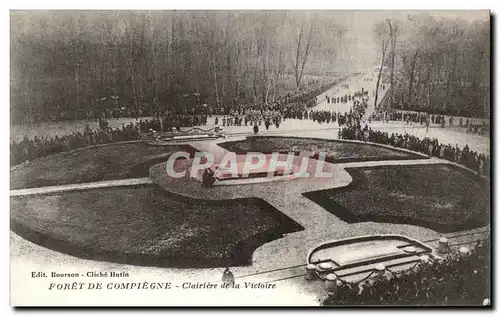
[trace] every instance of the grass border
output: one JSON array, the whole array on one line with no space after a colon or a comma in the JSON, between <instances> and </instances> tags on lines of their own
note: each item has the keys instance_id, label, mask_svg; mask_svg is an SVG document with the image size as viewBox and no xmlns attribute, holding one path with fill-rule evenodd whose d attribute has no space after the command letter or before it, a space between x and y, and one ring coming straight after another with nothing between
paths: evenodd
<instances>
[{"instance_id":1,"label":"grass border","mask_svg":"<svg viewBox=\"0 0 500 316\"><path fill-rule=\"evenodd\" d=\"M315 140L324 141L332 143L351 143L383 148L407 154L404 156L367 157L361 158L335 158L329 155L325 156L325 161L329 163L339 163L362 162L376 161L397 160L405 160L428 159L430 158L426 155L406 149L400 148L369 142L346 140L341 140L321 138L311 137L283 136L248 136L245 140L270 138L281 139L288 139L286 138L309 140ZM219 146L229 151L235 148L227 148L231 146L238 148L234 152L238 155L244 155L249 151L242 150L234 144L241 142L243 140L237 140L235 141L231 141L218 143ZM278 151L279 154L287 154L293 151ZM317 154L310 157L317 160L320 155ZM271 154L277 152L272 150L271 152L261 152L264 154ZM299 155L301 151L294 151L294 155Z\"/></svg>"},{"instance_id":2,"label":"grass border","mask_svg":"<svg viewBox=\"0 0 500 316\"><path fill-rule=\"evenodd\" d=\"M276 219L283 228L278 230L257 233L236 243L234 249L229 258L225 258L208 262L203 256L197 257L161 256L138 253L124 253L119 251L94 248L90 246L78 245L64 239L52 236L48 233L33 230L26 224L11 218L10 223L10 229L23 238L40 246L82 259L145 266L179 268L218 268L228 266L247 266L252 264L252 256L257 248L271 241L282 238L286 234L301 231L305 228L262 199L253 197L224 200L207 200L195 199L173 193L163 189L155 184L141 184L136 187L145 187L158 188L168 197L189 205L195 205L202 203L217 206L233 205L235 210L242 203L250 203L262 209ZM116 187L99 188L99 190L117 189Z\"/></svg>"},{"instance_id":3,"label":"grass border","mask_svg":"<svg viewBox=\"0 0 500 316\"><path fill-rule=\"evenodd\" d=\"M394 224L408 224L428 228L440 233L449 233L483 227L487 225L491 222L491 208L489 212L488 220L480 220L475 218L462 223L446 224L442 224L419 217L418 218L405 216L368 214L356 215L352 211L327 197L328 192L331 191L338 193L361 189L361 170L386 169L390 169L395 167L414 168L432 166L446 166L460 172L472 180L478 182L486 197L491 200L487 187L489 183L479 175L452 164L441 163L443 164L421 165L403 165L395 166L389 165L383 166L361 167L353 167L344 169L349 173L354 180L346 186L339 188L333 188L315 191L303 192L302 195L344 221L349 223L372 222L378 222Z\"/></svg>"},{"instance_id":4,"label":"grass border","mask_svg":"<svg viewBox=\"0 0 500 316\"><path fill-rule=\"evenodd\" d=\"M61 152L38 158L28 163L27 165L21 164L14 166L10 169L9 176L9 189L14 190L34 188L46 186L54 186L71 184L64 180L59 179L57 183L46 185L29 185L27 187L25 182L22 187L17 187L12 185L13 174L23 168L31 168L30 164L40 162L44 163L55 157L61 157L65 155L71 155L77 152L91 150L95 148L119 146L138 143L148 147L177 147L178 149L189 153L189 158L193 158L198 150L189 144L151 145L143 141L125 141L127 142L122 142L102 144L80 148L74 150ZM167 161L171 155L161 157L153 158L147 161L139 162L131 165L126 176L122 177L118 177L105 180L119 180L131 178L149 177L149 169L154 165ZM75 182L78 183L83 183L99 181L103 181L102 179L93 181ZM177 158L182 160L183 157Z\"/></svg>"}]
</instances>

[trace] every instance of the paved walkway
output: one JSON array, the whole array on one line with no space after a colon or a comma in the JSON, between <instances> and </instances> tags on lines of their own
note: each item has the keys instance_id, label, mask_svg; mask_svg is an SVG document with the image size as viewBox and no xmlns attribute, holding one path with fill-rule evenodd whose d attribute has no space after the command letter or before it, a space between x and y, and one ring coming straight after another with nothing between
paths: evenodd
<instances>
[{"instance_id":1,"label":"paved walkway","mask_svg":"<svg viewBox=\"0 0 500 316\"><path fill-rule=\"evenodd\" d=\"M362 75L352 76L346 80L341 82L337 85L334 86L325 93L323 93L319 96L320 102L312 109L315 110L340 111L342 113L349 112L352 106L352 101L345 103L328 103L324 96L335 97L342 97L346 95L353 94L364 89L364 91L368 91L368 98L369 96L367 114L370 114L374 109L373 103L375 98L373 93L376 87L376 81L364 81L365 78L373 78L373 73L368 73ZM380 102L388 91L388 88L382 90L382 84L380 84L379 91L378 102ZM349 88L343 88L342 84L347 84Z\"/></svg>"},{"instance_id":2,"label":"paved walkway","mask_svg":"<svg viewBox=\"0 0 500 316\"><path fill-rule=\"evenodd\" d=\"M117 180L112 180L95 182L91 182L74 184L70 184L55 186L48 186L42 187L12 190L10 192L10 196L21 196L41 194L47 194L64 192L73 191L78 191L98 188L102 188L122 186L132 186L144 184L153 184L152 180L148 176L143 178L137 178Z\"/></svg>"}]
</instances>

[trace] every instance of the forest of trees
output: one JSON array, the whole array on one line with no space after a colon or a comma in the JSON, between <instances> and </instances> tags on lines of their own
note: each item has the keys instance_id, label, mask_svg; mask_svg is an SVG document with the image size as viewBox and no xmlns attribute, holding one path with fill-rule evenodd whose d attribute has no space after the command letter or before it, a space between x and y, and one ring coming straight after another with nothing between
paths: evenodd
<instances>
[{"instance_id":1,"label":"forest of trees","mask_svg":"<svg viewBox=\"0 0 500 316\"><path fill-rule=\"evenodd\" d=\"M11 118L15 122L34 117L40 120L57 119L63 112L88 111L110 106L140 108L145 105L155 108L175 107L185 103L230 104L234 102L246 104L257 104L270 101L288 92L298 90L309 83L324 84L334 73L345 29L326 14L319 12L267 11L93 11L52 11L48 12L11 12Z\"/></svg>"},{"instance_id":2,"label":"forest of trees","mask_svg":"<svg viewBox=\"0 0 500 316\"><path fill-rule=\"evenodd\" d=\"M418 15L410 15L405 19L380 21L374 25L374 34L379 47L379 64L382 59L384 70L378 73L384 82L393 87L385 104L400 109L427 111L438 113L480 117L488 117L490 110L490 21L480 21L469 22L459 19L436 19L427 14Z\"/></svg>"},{"instance_id":3,"label":"forest of trees","mask_svg":"<svg viewBox=\"0 0 500 316\"><path fill-rule=\"evenodd\" d=\"M375 60L383 61L378 80L374 80L374 85L389 85L393 87L385 103L397 108L438 111L480 117L489 113L490 37L490 21L480 20L473 22L456 19L440 19L424 13L374 21L373 32L356 29L361 18L342 20L348 13L329 11L36 11L21 12L11 11L11 121L15 124L33 120L59 120L65 118L65 113L98 112L105 108L122 108L185 109L194 104L226 105L235 104L258 104L271 102L278 97L298 90L331 82L338 76L358 71L355 67L373 67Z\"/></svg>"}]
</instances>

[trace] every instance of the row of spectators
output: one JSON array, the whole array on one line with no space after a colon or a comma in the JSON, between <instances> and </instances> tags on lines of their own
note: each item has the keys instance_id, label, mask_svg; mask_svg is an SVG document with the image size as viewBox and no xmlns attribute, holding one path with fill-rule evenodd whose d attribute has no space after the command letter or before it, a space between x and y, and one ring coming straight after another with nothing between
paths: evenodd
<instances>
[{"instance_id":1,"label":"row of spectators","mask_svg":"<svg viewBox=\"0 0 500 316\"><path fill-rule=\"evenodd\" d=\"M255 110L263 112L266 111L277 111L284 115L288 108L301 108L302 110L315 105L318 101L318 95L329 89L335 82L325 84L319 87L313 86L303 90L291 92L284 96L276 98L275 100L270 102L251 105L252 104L236 104L214 105L207 105L209 115L220 115L243 116L248 110Z\"/></svg>"},{"instance_id":2,"label":"row of spectators","mask_svg":"<svg viewBox=\"0 0 500 316\"><path fill-rule=\"evenodd\" d=\"M280 111L258 110L249 109L244 112L238 112L232 115L224 117L219 120L219 118L215 118L215 125L230 126L253 126L268 122L279 125L280 122L286 119L310 119L321 124L339 121L339 125L349 124L355 118L359 122L365 113L367 106L367 98L364 92L360 91L345 98L350 100L353 104L354 113L352 110L348 113L341 114L336 111L318 110L308 110L303 107L294 106L290 106ZM326 96L327 100L330 97ZM361 98L360 100L356 98Z\"/></svg>"},{"instance_id":3,"label":"row of spectators","mask_svg":"<svg viewBox=\"0 0 500 316\"><path fill-rule=\"evenodd\" d=\"M444 128L445 126L454 127L467 127L466 131L469 133L476 133L482 135L489 133L490 127L483 122L479 124L475 120L468 118L450 116L446 119L444 115L429 114L421 112L389 112L382 114L374 114L369 118L372 120L381 120L383 119L388 122L391 121L402 121L407 123L405 124L420 123L420 125L429 124L438 124Z\"/></svg>"},{"instance_id":4,"label":"row of spectators","mask_svg":"<svg viewBox=\"0 0 500 316\"><path fill-rule=\"evenodd\" d=\"M354 94L354 96L350 94L346 94L346 95L339 97L329 97L327 94L326 98L327 104L347 103L353 100L356 96ZM369 97L367 96L368 92L369 91L365 91L366 96L366 100L367 102Z\"/></svg>"},{"instance_id":5,"label":"row of spectators","mask_svg":"<svg viewBox=\"0 0 500 316\"><path fill-rule=\"evenodd\" d=\"M360 99L361 97L362 101L368 101L369 97L368 96L368 91L365 91L363 87L361 90L356 92L352 94L346 94L343 96L339 96L335 97L335 96L331 97L327 95L326 96L325 98L327 102L327 104L346 103L352 101L357 98ZM342 87L347 86L347 87L350 85L344 84L342 84Z\"/></svg>"},{"instance_id":6,"label":"row of spectators","mask_svg":"<svg viewBox=\"0 0 500 316\"><path fill-rule=\"evenodd\" d=\"M316 105L319 101L319 95L329 89L335 83L330 83L317 88L313 88L307 90L290 93L271 102L254 105L228 105L216 107L216 111L210 111L210 113L228 116L221 119L221 121L217 120L216 125L229 126L253 126L268 122L274 124L281 122L282 120L290 118L295 119L308 119L308 108Z\"/></svg>"},{"instance_id":7,"label":"row of spectators","mask_svg":"<svg viewBox=\"0 0 500 316\"><path fill-rule=\"evenodd\" d=\"M262 123L269 124L279 124L283 119L282 114L277 111L263 110L265 111L255 110L246 110L243 115L238 115L226 116L221 118L217 117L215 119L215 125L228 126L248 126L261 125Z\"/></svg>"},{"instance_id":8,"label":"row of spectators","mask_svg":"<svg viewBox=\"0 0 500 316\"><path fill-rule=\"evenodd\" d=\"M355 101L353 109L349 112L341 113L333 111L319 110L310 111L306 117L309 116L309 118L313 120L313 122L318 122L319 124L332 122L333 123L337 121L339 126L345 126L343 125L351 126L355 124L360 124L362 118L366 109L367 105L366 103L359 103Z\"/></svg>"},{"instance_id":9,"label":"row of spectators","mask_svg":"<svg viewBox=\"0 0 500 316\"><path fill-rule=\"evenodd\" d=\"M144 127L152 122L142 122L143 125L131 123L120 128L109 128L104 120L99 123L103 127L98 130L93 130L87 125L83 132L74 132L68 135L49 138L35 136L34 139L29 139L26 135L21 142L16 142L12 141L10 145L10 158L11 166L34 160L34 159L57 153L68 151L89 146L117 142L136 140L139 138L139 132L140 128L146 129Z\"/></svg>"},{"instance_id":10,"label":"row of spectators","mask_svg":"<svg viewBox=\"0 0 500 316\"><path fill-rule=\"evenodd\" d=\"M286 119L310 119L321 124L324 123L336 122L338 118L340 125L347 124L352 121L350 116L356 117L358 121L361 119L364 114L367 107L368 95L367 97L368 92L363 89L352 94L347 94L341 97L335 97L324 96L328 103L331 101L342 103L343 102L352 102L353 106L354 112L341 114L335 111L317 110L308 110L303 104L295 103L288 104L287 106L280 109L275 109L271 111L267 110L248 110L243 113L245 126L247 126L247 121L251 125L260 125L262 120L263 122L270 121L265 116L266 111L273 114L274 119L270 120L274 123L276 121L280 122ZM242 122L243 119L238 119L238 114L242 116L242 111L232 117L224 118L222 122L223 126L232 126L234 122ZM348 84L342 84L342 86L348 87ZM233 125L241 126L242 125L237 123ZM219 123L217 120L215 124Z\"/></svg>"},{"instance_id":11,"label":"row of spectators","mask_svg":"<svg viewBox=\"0 0 500 316\"><path fill-rule=\"evenodd\" d=\"M151 128L157 131L169 131L173 128L181 129L179 127L199 126L206 125L208 116L215 115L226 115L222 118L215 117L215 125L228 126L252 126L264 124L268 125L273 124L279 125L282 120L289 118L307 118L307 107L315 105L318 101L318 95L328 89L332 84L321 86L322 87L287 94L287 95L267 104L251 105L235 105L215 106L207 105L203 106L203 111L194 110L192 115L188 115L180 114L175 111L164 111L156 114L154 120L149 122L143 121L148 126L144 128L141 127L141 131ZM209 113L200 115L197 113Z\"/></svg>"},{"instance_id":12,"label":"row of spectators","mask_svg":"<svg viewBox=\"0 0 500 316\"><path fill-rule=\"evenodd\" d=\"M190 120L191 124L201 125L206 124L207 116L175 116L172 118L168 118L161 120L159 118L142 120L124 125L120 128L111 128L106 120L102 119L99 120L99 130L93 130L87 125L83 132L74 132L68 135L48 138L35 136L34 139L29 139L26 135L21 142L12 141L10 147L11 166L56 153L68 151L89 146L117 142L135 140L139 139L140 134L146 134L155 131L172 131L172 129L180 130L180 126L187 126L181 120Z\"/></svg>"},{"instance_id":13,"label":"row of spectators","mask_svg":"<svg viewBox=\"0 0 500 316\"><path fill-rule=\"evenodd\" d=\"M407 133L405 134L391 133L390 136L387 132L375 131L366 125L362 129L360 124L343 128L339 132L339 139L347 139L365 141L389 145L396 147L404 148L422 153L427 155L446 159L463 165L473 170L478 172L482 175L489 176L490 164L490 157L473 151L466 145L461 149L457 143L454 147L452 144L441 144L436 138L432 139L428 137L421 139Z\"/></svg>"},{"instance_id":14,"label":"row of spectators","mask_svg":"<svg viewBox=\"0 0 500 316\"><path fill-rule=\"evenodd\" d=\"M387 271L382 275L376 275L361 284L343 283L338 286L336 294L329 297L322 302L326 306L335 305L345 305L354 306L367 305L376 306L380 305L395 306L414 306L418 305L437 306L451 305L462 306L476 306L487 305L491 298L490 283L491 278L490 261L490 248L489 243L485 244L478 243L468 256L461 256L457 253L450 254L441 262L422 262L411 269L402 273L394 273Z\"/></svg>"}]
</instances>

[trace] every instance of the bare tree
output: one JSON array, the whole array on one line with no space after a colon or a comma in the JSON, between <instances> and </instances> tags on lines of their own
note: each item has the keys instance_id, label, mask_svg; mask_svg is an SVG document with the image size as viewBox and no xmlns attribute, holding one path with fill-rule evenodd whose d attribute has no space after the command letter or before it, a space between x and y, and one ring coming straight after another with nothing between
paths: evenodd
<instances>
[{"instance_id":1,"label":"bare tree","mask_svg":"<svg viewBox=\"0 0 500 316\"><path fill-rule=\"evenodd\" d=\"M391 46L391 64L390 85L390 103L393 104L393 95L394 75L395 58L396 46L396 41L398 29L398 26L393 24L390 19L386 19L389 27L389 34Z\"/></svg>"},{"instance_id":2,"label":"bare tree","mask_svg":"<svg viewBox=\"0 0 500 316\"><path fill-rule=\"evenodd\" d=\"M379 44L380 52L380 65L375 89L375 93L374 106L377 107L378 95L381 78L385 60L385 57L389 41L388 36L387 30L384 23L376 23L374 29L375 36Z\"/></svg>"},{"instance_id":3,"label":"bare tree","mask_svg":"<svg viewBox=\"0 0 500 316\"><path fill-rule=\"evenodd\" d=\"M299 90L301 82L304 72L305 65L310 52L311 42L314 26L314 17L310 22L310 27L307 36L306 40L305 49L302 48L303 43L304 31L304 25L300 24L299 31L295 60L296 61L292 60L292 65L295 71L296 89ZM301 54L302 49L305 51Z\"/></svg>"}]
</instances>

